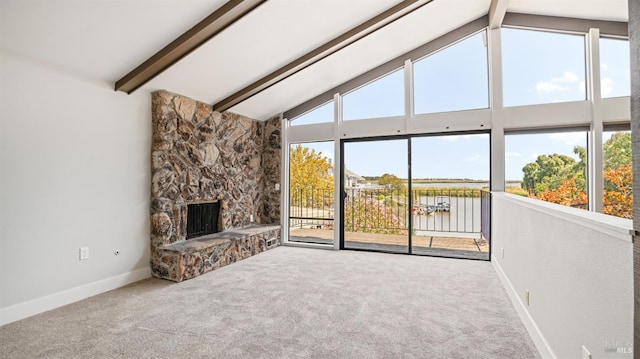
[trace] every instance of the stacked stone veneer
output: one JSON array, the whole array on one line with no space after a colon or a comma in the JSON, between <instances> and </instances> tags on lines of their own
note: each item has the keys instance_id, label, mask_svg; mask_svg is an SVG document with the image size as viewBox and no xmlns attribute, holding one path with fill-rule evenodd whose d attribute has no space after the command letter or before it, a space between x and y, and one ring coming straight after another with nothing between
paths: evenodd
<instances>
[{"instance_id":1,"label":"stacked stone veneer","mask_svg":"<svg viewBox=\"0 0 640 359\"><path fill-rule=\"evenodd\" d=\"M152 153L151 212L151 267L153 276L180 281L246 257L248 253L255 254L279 244L280 240L280 229L271 226L253 227L251 235L240 235L237 241L225 234L215 235L199 242L186 241L187 205L191 203L220 200L220 223L223 233L251 225L249 216L253 215L256 223L279 223L280 194L274 189L280 178L280 122L276 119L260 122L229 112L218 113L209 105L165 91L159 91L152 94L152 122L153 130Z\"/></svg>"},{"instance_id":2,"label":"stacked stone veneer","mask_svg":"<svg viewBox=\"0 0 640 359\"><path fill-rule=\"evenodd\" d=\"M252 225L237 229L233 229L185 241L181 241L171 245L165 246L160 249L163 261L169 261L172 265L168 266L169 274L160 277L180 282L197 276L272 248L279 244L280 234L280 225Z\"/></svg>"},{"instance_id":3,"label":"stacked stone veneer","mask_svg":"<svg viewBox=\"0 0 640 359\"><path fill-rule=\"evenodd\" d=\"M279 118L275 118L264 123L265 131L263 151L263 161L264 179L265 183L262 195L263 204L262 219L263 223L280 223L280 212L281 192L275 190L276 183L280 183L281 173L281 124Z\"/></svg>"}]
</instances>

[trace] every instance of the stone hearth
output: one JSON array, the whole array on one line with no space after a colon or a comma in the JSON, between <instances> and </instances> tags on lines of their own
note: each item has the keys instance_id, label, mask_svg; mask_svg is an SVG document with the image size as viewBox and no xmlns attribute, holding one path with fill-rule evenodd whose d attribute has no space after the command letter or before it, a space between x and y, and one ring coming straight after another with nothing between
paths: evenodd
<instances>
[{"instance_id":1,"label":"stone hearth","mask_svg":"<svg viewBox=\"0 0 640 359\"><path fill-rule=\"evenodd\" d=\"M272 248L279 244L280 232L280 225L252 225L237 229L233 229L180 242L162 247L163 261L172 263L171 270L175 269L167 279L178 281L186 280L246 258Z\"/></svg>"},{"instance_id":2,"label":"stone hearth","mask_svg":"<svg viewBox=\"0 0 640 359\"><path fill-rule=\"evenodd\" d=\"M153 276L180 281L216 268L213 264L205 271L203 261L189 261L180 263L179 258L192 258L177 253L191 247L180 244L186 240L187 204L220 200L220 225L222 233L243 228L255 224L274 223L279 227L280 196L274 185L280 181L280 123L278 119L260 122L229 112L218 113L209 105L165 91L160 91L152 93L152 123L153 129L151 203L151 266ZM246 250L235 250L240 256L229 255L227 259L216 262L226 264L245 257L247 253L254 254L280 244L280 230L270 227L252 227L255 233L240 244ZM216 247L220 241L209 240L210 247ZM251 215L255 219L255 223L250 222Z\"/></svg>"}]
</instances>

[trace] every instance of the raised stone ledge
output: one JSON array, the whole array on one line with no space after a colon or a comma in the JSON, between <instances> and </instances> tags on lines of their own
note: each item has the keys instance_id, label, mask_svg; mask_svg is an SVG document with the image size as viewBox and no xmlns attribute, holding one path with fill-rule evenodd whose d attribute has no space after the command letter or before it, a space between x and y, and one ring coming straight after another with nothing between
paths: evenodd
<instances>
[{"instance_id":1,"label":"raised stone ledge","mask_svg":"<svg viewBox=\"0 0 640 359\"><path fill-rule=\"evenodd\" d=\"M277 246L280 244L280 235L281 227L277 225L250 225L250 226L229 230L205 236L160 247L156 251L161 260L158 264L154 264L152 270L154 276L179 282L192 278L229 264L249 257Z\"/></svg>"}]
</instances>

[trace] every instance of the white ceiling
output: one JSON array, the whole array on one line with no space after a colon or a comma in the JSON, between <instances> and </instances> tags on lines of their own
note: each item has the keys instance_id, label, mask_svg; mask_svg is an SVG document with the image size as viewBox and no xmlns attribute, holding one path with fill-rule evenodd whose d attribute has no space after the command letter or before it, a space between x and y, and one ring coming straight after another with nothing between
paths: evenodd
<instances>
[{"instance_id":1,"label":"white ceiling","mask_svg":"<svg viewBox=\"0 0 640 359\"><path fill-rule=\"evenodd\" d=\"M618 21L628 21L628 5L627 0L509 0L508 11L513 12L542 15L581 18L588 19Z\"/></svg>"},{"instance_id":2,"label":"white ceiling","mask_svg":"<svg viewBox=\"0 0 640 359\"><path fill-rule=\"evenodd\" d=\"M222 5L227 0L19 0L0 0L0 49L24 58L83 77L113 83Z\"/></svg>"},{"instance_id":3,"label":"white ceiling","mask_svg":"<svg viewBox=\"0 0 640 359\"><path fill-rule=\"evenodd\" d=\"M0 0L0 50L73 75L107 83L111 86L120 78L227 1L219 0ZM137 91L150 91L165 89L208 103L216 103L247 85L399 2L399 0L269 0ZM261 93L233 107L232 111L257 119L263 120L287 110L387 61L479 17L487 14L491 0L435 0L423 8L317 63ZM627 0L509 0L508 11L535 14L622 21L627 21Z\"/></svg>"},{"instance_id":4,"label":"white ceiling","mask_svg":"<svg viewBox=\"0 0 640 359\"><path fill-rule=\"evenodd\" d=\"M192 53L185 59L149 83L145 88L152 90L164 88L182 94L186 94L204 102L214 103L245 87L261 77L299 57L394 5L397 1L375 0L341 1L336 0L270 0ZM261 119L272 114L264 111L255 111L249 117ZM193 73L196 77L187 82L183 76L187 73Z\"/></svg>"}]
</instances>

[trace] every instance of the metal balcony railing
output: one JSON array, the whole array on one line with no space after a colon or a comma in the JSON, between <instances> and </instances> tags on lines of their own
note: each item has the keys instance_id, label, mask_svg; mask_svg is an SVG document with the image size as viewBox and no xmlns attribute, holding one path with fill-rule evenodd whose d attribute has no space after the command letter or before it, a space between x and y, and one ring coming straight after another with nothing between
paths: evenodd
<instances>
[{"instance_id":1,"label":"metal balcony railing","mask_svg":"<svg viewBox=\"0 0 640 359\"><path fill-rule=\"evenodd\" d=\"M480 233L482 216L481 196L482 190L478 189L420 189L413 191L413 198L414 206L412 207L413 219L413 229L418 233L422 231L451 232L462 233Z\"/></svg>"},{"instance_id":2,"label":"metal balcony railing","mask_svg":"<svg viewBox=\"0 0 640 359\"><path fill-rule=\"evenodd\" d=\"M344 231L389 234L405 234L411 230L416 236L428 232L477 233L488 239L490 235L490 193L480 189L415 189L410 193L413 205L409 206L409 191L386 188L352 188L344 191ZM293 188L290 192L290 228L334 229L334 190L307 188Z\"/></svg>"},{"instance_id":3,"label":"metal balcony railing","mask_svg":"<svg viewBox=\"0 0 640 359\"><path fill-rule=\"evenodd\" d=\"M293 188L290 191L290 197L289 220L291 228L333 229L334 215L334 191L331 189L318 189L311 187Z\"/></svg>"}]
</instances>

